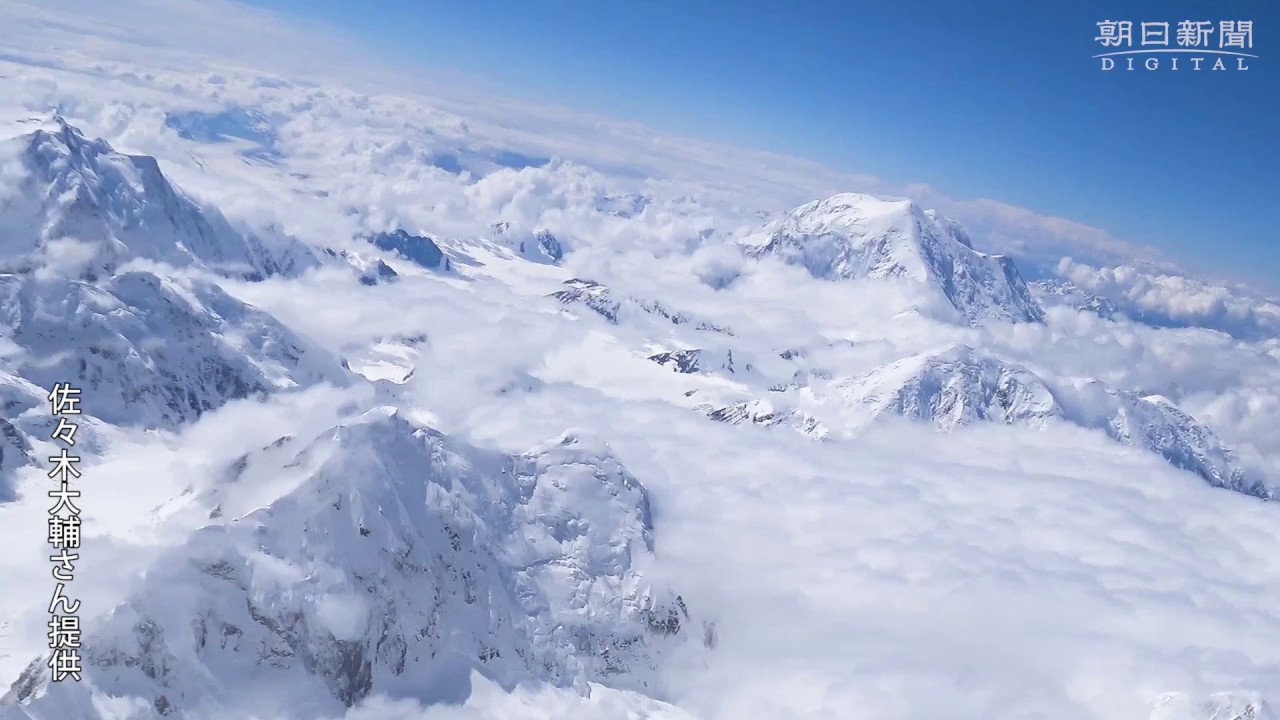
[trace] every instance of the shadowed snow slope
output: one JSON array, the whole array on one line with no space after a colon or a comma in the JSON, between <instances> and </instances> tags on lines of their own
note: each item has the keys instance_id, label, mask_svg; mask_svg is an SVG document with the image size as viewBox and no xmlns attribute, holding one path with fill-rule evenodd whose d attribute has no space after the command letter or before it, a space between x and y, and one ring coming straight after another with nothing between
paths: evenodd
<instances>
[{"instance_id":1,"label":"shadowed snow slope","mask_svg":"<svg viewBox=\"0 0 1280 720\"><path fill-rule=\"evenodd\" d=\"M345 374L334 359L277 322L273 317L234 298L207 281L166 279L149 272L125 272L98 284L58 278L43 279L37 275L0 275L0 330L22 350L15 372L45 389L58 382L70 382L92 400L90 412L109 423L150 427L172 427L235 399L327 381L340 382Z\"/></svg>"},{"instance_id":2,"label":"shadowed snow slope","mask_svg":"<svg viewBox=\"0 0 1280 720\"><path fill-rule=\"evenodd\" d=\"M910 201L888 201L861 194L845 193L799 206L747 251L755 257L774 255L791 264L802 266L817 279L903 278L933 285L973 325L987 320L1037 322L1044 316L1010 258L978 252L972 248L969 238L955 222L920 208Z\"/></svg>"},{"instance_id":3,"label":"shadowed snow slope","mask_svg":"<svg viewBox=\"0 0 1280 720\"><path fill-rule=\"evenodd\" d=\"M374 692L432 702L465 700L468 676L474 668L508 688L527 678L584 689L589 681L657 693L658 646L676 641L688 616L680 598L654 590L635 569L653 550L646 490L604 448L568 435L516 457L481 451L410 423L388 407L327 431L306 446L288 437L237 462L223 481L196 500L210 507L212 522L155 564L126 602L95 624L85 643L87 673L84 684L49 684L43 660L36 660L12 688L0 718L115 718L94 702L134 703L141 710L129 717L197 717L201 711L241 709L245 717L304 718L332 716Z\"/></svg>"}]
</instances>

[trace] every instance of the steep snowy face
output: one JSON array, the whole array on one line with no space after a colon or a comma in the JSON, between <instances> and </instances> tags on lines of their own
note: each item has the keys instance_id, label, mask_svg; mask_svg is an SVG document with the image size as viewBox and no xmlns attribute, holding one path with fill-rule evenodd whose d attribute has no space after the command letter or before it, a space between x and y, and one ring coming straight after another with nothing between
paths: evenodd
<instances>
[{"instance_id":1,"label":"steep snowy face","mask_svg":"<svg viewBox=\"0 0 1280 720\"><path fill-rule=\"evenodd\" d=\"M293 333L269 315L243 303L208 282L167 280L149 272L135 271L118 275L100 283L25 275L0 275L0 334L20 347L13 372L45 389L59 382L70 382L95 399L91 413L113 424L169 428L236 399L328 381L341 383L346 375L334 359Z\"/></svg>"},{"instance_id":2,"label":"steep snowy face","mask_svg":"<svg viewBox=\"0 0 1280 720\"><path fill-rule=\"evenodd\" d=\"M200 265L233 278L256 279L274 275L293 275L317 264L314 256L304 245L283 237L258 238L236 231L216 210L201 208L167 181L153 157L120 154L102 139L90 140L57 115L40 122L36 129L0 142L0 163L13 163L23 176L15 190L0 200L0 271L21 272L49 264L70 275L90 279L109 274L127 260L142 258L177 266Z\"/></svg>"},{"instance_id":3,"label":"steep snowy face","mask_svg":"<svg viewBox=\"0 0 1280 720\"><path fill-rule=\"evenodd\" d=\"M1238 456L1211 430L1161 396L1146 396L1121 390L1093 379L1081 379L1059 389L1057 395L1063 402L1073 421L1084 426L1102 429L1112 438L1124 444L1145 448L1159 454L1176 467L1194 472L1212 485L1264 498L1276 497L1278 491L1260 472L1242 464Z\"/></svg>"},{"instance_id":4,"label":"steep snowy face","mask_svg":"<svg viewBox=\"0 0 1280 720\"><path fill-rule=\"evenodd\" d=\"M686 633L687 611L679 597L653 589L635 567L653 548L647 491L604 449L567 435L516 457L478 450L405 420L389 408L380 408L306 443L287 437L234 464L221 484L205 492L197 501L210 508L211 523L156 563L125 603L90 625L84 643L85 683L50 684L41 659L33 662L0 705L0 718L106 718L105 698L139 707L132 718L195 717L203 710L272 718L330 718L373 692L435 702L465 699L469 672L476 667L505 687L530 678L582 689L591 681L657 693L658 650Z\"/></svg>"},{"instance_id":5,"label":"steep snowy face","mask_svg":"<svg viewBox=\"0 0 1280 720\"><path fill-rule=\"evenodd\" d=\"M775 256L787 263L804 267L813 277L821 279L906 279L926 283L939 289L946 298L972 325L987 321L1040 322L1044 315L1010 258L974 251L967 235L955 222L923 210L910 201L888 201L861 194L844 193L798 207L747 250L754 257Z\"/></svg>"},{"instance_id":6,"label":"steep snowy face","mask_svg":"<svg viewBox=\"0 0 1280 720\"><path fill-rule=\"evenodd\" d=\"M873 416L892 414L932 423L941 429L948 430L978 421L1042 424L1050 418L1061 417L1062 412L1049 388L1031 371L963 345L954 345L942 350L909 357L879 368L860 378L838 384L834 391L846 402L869 409Z\"/></svg>"}]
</instances>

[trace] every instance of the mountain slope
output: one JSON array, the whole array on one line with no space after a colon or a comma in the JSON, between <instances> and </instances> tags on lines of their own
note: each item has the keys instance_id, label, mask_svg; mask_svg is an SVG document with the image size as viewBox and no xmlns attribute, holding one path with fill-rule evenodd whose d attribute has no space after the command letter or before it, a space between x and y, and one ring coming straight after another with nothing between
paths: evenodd
<instances>
[{"instance_id":1,"label":"mountain slope","mask_svg":"<svg viewBox=\"0 0 1280 720\"><path fill-rule=\"evenodd\" d=\"M837 384L836 392L844 401L867 408L873 416L888 414L929 422L944 430L949 430L978 421L1009 423L1042 424L1049 419L1063 416L1053 395L1040 378L1026 368L1008 363L964 345L953 345L941 350L909 357L876 369L862 377Z\"/></svg>"},{"instance_id":2,"label":"mountain slope","mask_svg":"<svg viewBox=\"0 0 1280 720\"><path fill-rule=\"evenodd\" d=\"M45 389L59 382L70 382L91 399L84 411L113 424L170 428L235 399L329 381L341 384L346 376L335 360L279 323L273 317L234 298L207 281L166 279L149 272L136 271L120 274L98 284L58 278L45 279L34 276L0 275L0 332L22 350L13 372Z\"/></svg>"},{"instance_id":3,"label":"mountain slope","mask_svg":"<svg viewBox=\"0 0 1280 720\"><path fill-rule=\"evenodd\" d=\"M93 704L107 696L140 704L139 718L194 716L209 708L283 719L330 716L375 692L439 703L466 697L466 679L473 667L507 687L528 678L583 689L588 681L657 693L657 653L666 639L680 634L688 613L679 597L654 590L634 565L653 548L647 492L606 450L569 435L515 457L478 450L408 422L386 407L325 432L307 445L287 437L236 464L223 483L202 495L213 521L157 563L125 603L92 625L85 641L86 682L50 684L42 661L36 660L0 704L0 718L110 718Z\"/></svg>"},{"instance_id":4,"label":"mountain slope","mask_svg":"<svg viewBox=\"0 0 1280 720\"><path fill-rule=\"evenodd\" d=\"M1194 472L1215 486L1265 498L1276 497L1275 486L1256 470L1242 465L1237 455L1212 430L1181 410L1166 398L1125 391L1092 379L1076 379L1057 388L1057 395L1066 407L1072 421L1083 426L1101 429L1111 438L1124 444L1145 448L1159 454L1176 467Z\"/></svg>"},{"instance_id":5,"label":"mountain slope","mask_svg":"<svg viewBox=\"0 0 1280 720\"><path fill-rule=\"evenodd\" d=\"M169 182L153 157L119 154L103 139L90 140L56 114L37 123L37 128L0 142L0 161L13 163L22 173L16 189L0 201L0 272L23 272L49 264L88 280L112 273L123 263L140 258L182 267L196 264L233 278L256 279L276 275L294 275L316 264L316 258L305 246L287 238L250 236L237 231L215 210L200 207Z\"/></svg>"},{"instance_id":6,"label":"mountain slope","mask_svg":"<svg viewBox=\"0 0 1280 720\"><path fill-rule=\"evenodd\" d=\"M859 413L867 420L889 415L927 422L947 432L980 421L1043 427L1050 421L1062 421L1102 431L1117 442L1155 452L1175 467L1195 473L1214 486L1264 498L1275 497L1276 489L1260 472L1243 464L1237 455L1213 431L1164 398L1125 391L1093 379L1067 379L1050 385L1026 368L964 345L953 345L938 351L923 353L882 366L861 377L834 382L826 392L855 411L854 428L860 424Z\"/></svg>"},{"instance_id":7,"label":"mountain slope","mask_svg":"<svg viewBox=\"0 0 1280 720\"><path fill-rule=\"evenodd\" d=\"M844 193L799 206L746 250L751 257L775 256L790 264L802 266L815 278L831 280L866 279L909 279L936 287L972 325L987 321L1041 322L1044 315L1009 257L978 252L958 224L931 211L925 211L909 201L888 201L861 194Z\"/></svg>"}]
</instances>

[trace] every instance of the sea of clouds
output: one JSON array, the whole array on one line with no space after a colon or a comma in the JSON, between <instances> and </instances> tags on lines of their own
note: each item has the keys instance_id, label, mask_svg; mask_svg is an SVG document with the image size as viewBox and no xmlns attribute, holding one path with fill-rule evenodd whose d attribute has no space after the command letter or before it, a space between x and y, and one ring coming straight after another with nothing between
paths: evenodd
<instances>
[{"instance_id":1,"label":"sea of clouds","mask_svg":"<svg viewBox=\"0 0 1280 720\"><path fill-rule=\"evenodd\" d=\"M716 650L670 657L671 694L660 700L598 686L589 697L536 686L506 693L477 676L467 705L426 708L394 698L374 697L345 718L734 718L1146 718L1162 693L1254 692L1280 699L1280 528L1273 505L1215 488L1149 454L1080 428L977 427L948 435L903 421L884 423L850 441L820 443L793 432L715 424L678 401L689 382L638 354L660 333L653 321L609 325L591 314L568 316L544 298L569 277L587 277L732 329L731 345L764 368L782 349L799 348L851 375L955 341L982 347L1053 380L1090 376L1123 388L1173 398L1252 461L1280 478L1280 310L1259 292L1190 277L1099 230L990 201L946 199L925 186L896 189L969 222L979 249L1013 250L1134 312L1111 322L1068 308L1051 308L1047 323L964 327L937 293L911 283L816 283L797 268L745 261L730 243L795 204L838 190L895 191L868 177L837 173L814 164L659 135L634 125L496 99L410 76L404 69L336 62L362 51L327 27L302 27L239 4L126 2L109 8L76 0L55 8L0 1L0 135L21 132L17 120L52 109L124 152L154 155L174 183L242 226L291 234L317 246L367 251L357 234L396 227L440 237L462 270L446 277L402 266L403 281L373 288L332 267L296 279L222 285L339 356L352 356L388 337L424 333L428 339L396 400L444 432L512 453L576 427L604 438L653 495L658 560L648 572L671 583L718 628ZM375 389L357 385L233 403L177 433L119 431L87 474L90 534L77 587L89 611L105 611L124 593L117 578L137 573L197 522L172 501L188 488L211 483L225 462L283 434L310 435L374 401ZM39 499L1 505L0 682L13 679L43 641L42 596L7 589L47 586ZM525 262L480 242L499 222L522 234L548 228L569 249L563 267ZM12 163L0 165L0 201L21 177Z\"/></svg>"}]
</instances>

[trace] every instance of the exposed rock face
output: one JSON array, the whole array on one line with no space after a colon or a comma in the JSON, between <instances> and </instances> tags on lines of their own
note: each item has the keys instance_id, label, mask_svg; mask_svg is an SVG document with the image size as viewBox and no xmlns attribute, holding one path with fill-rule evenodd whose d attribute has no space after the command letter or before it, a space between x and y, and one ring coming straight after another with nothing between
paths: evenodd
<instances>
[{"instance_id":1,"label":"exposed rock face","mask_svg":"<svg viewBox=\"0 0 1280 720\"><path fill-rule=\"evenodd\" d=\"M660 353L650 356L650 360L660 365L670 367L673 371L686 374L701 372L724 372L730 374L735 374L735 366L733 353L729 350L714 351L702 349L689 349Z\"/></svg>"},{"instance_id":2,"label":"exposed rock face","mask_svg":"<svg viewBox=\"0 0 1280 720\"><path fill-rule=\"evenodd\" d=\"M619 313L621 309L621 302L613 298L607 287L593 281L579 278L574 278L564 283L565 288L550 295L564 305L571 305L580 304L590 309L611 323L616 324L619 319Z\"/></svg>"},{"instance_id":3,"label":"exposed rock face","mask_svg":"<svg viewBox=\"0 0 1280 720\"><path fill-rule=\"evenodd\" d=\"M369 243L382 250L394 253L413 263L430 270L449 270L449 261L434 239L427 236L412 235L401 229L390 232L376 233L365 237Z\"/></svg>"}]
</instances>

